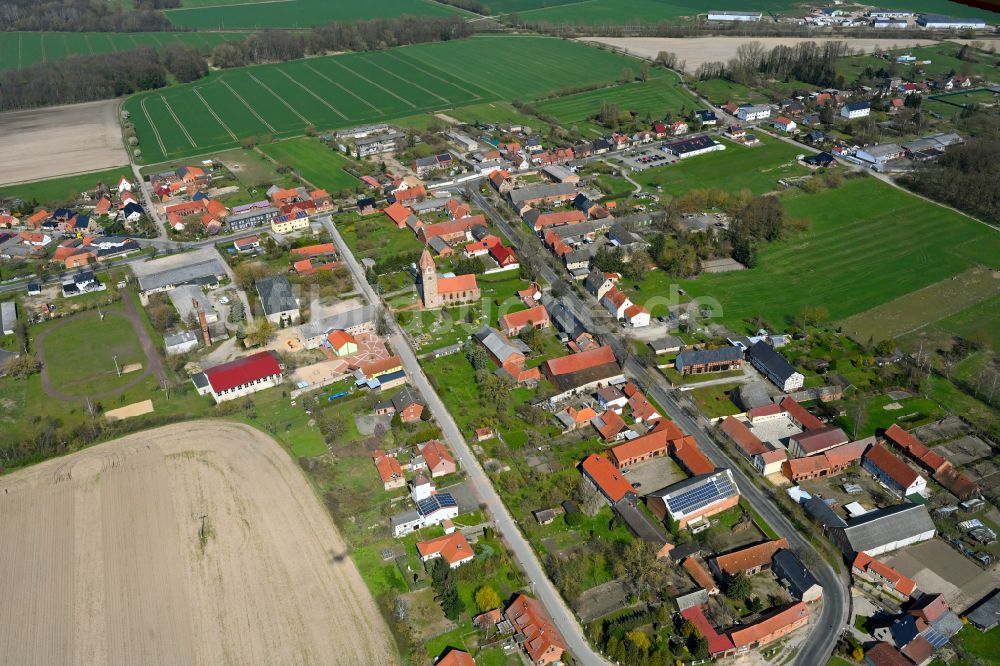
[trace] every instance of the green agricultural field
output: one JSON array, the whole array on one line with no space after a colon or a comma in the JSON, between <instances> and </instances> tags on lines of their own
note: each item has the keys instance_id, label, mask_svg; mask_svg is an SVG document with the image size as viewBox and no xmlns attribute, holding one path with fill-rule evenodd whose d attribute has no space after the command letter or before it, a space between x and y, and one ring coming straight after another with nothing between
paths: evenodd
<instances>
[{"instance_id":1,"label":"green agricultural field","mask_svg":"<svg viewBox=\"0 0 1000 666\"><path fill-rule=\"evenodd\" d=\"M119 178L123 175L133 181L134 177L129 168L125 167L118 168L79 175L47 180L0 186L0 199L20 198L26 201L37 200L41 206L55 207L60 204L66 204L71 202L83 191L94 189L98 183L110 184L117 184Z\"/></svg>"},{"instance_id":2,"label":"green agricultural field","mask_svg":"<svg viewBox=\"0 0 1000 666\"><path fill-rule=\"evenodd\" d=\"M761 143L755 146L748 147L723 139L718 139L726 146L725 150L687 158L676 164L649 169L633 174L633 178L647 189L654 190L659 185L663 191L676 197L692 189L716 188L732 192L745 189L761 194L777 189L777 181L781 178L806 174L809 170L797 162L796 156L803 153L801 149L777 140L758 134Z\"/></svg>"},{"instance_id":3,"label":"green agricultural field","mask_svg":"<svg viewBox=\"0 0 1000 666\"><path fill-rule=\"evenodd\" d=\"M945 318L937 322L938 326L949 333L971 340L989 345L994 352L1000 353L1000 294L970 307L954 315Z\"/></svg>"},{"instance_id":4,"label":"green agricultural field","mask_svg":"<svg viewBox=\"0 0 1000 666\"><path fill-rule=\"evenodd\" d=\"M36 63L59 59L74 55L91 55L129 50L144 47L158 49L169 43L180 43L190 45L207 52L220 43L243 39L247 34L234 32L220 33L193 32L80 33L68 32L0 32L0 69L20 69Z\"/></svg>"},{"instance_id":5,"label":"green agricultural field","mask_svg":"<svg viewBox=\"0 0 1000 666\"><path fill-rule=\"evenodd\" d=\"M212 0L185 0L185 8L169 10L165 13L175 25L185 28L204 29L241 29L306 28L325 24L332 21L351 21L379 18L392 18L403 15L436 16L460 15L471 16L467 12L430 0L379 0L375 2L363 2L356 0L275 0L268 2L216 2Z\"/></svg>"},{"instance_id":6,"label":"green agricultural field","mask_svg":"<svg viewBox=\"0 0 1000 666\"><path fill-rule=\"evenodd\" d=\"M953 72L974 76L982 76L989 80L997 80L996 56L985 51L970 48L972 60L961 60L956 57L962 45L951 42L943 42L939 44L914 48L898 49L891 52L895 55L912 55L918 60L931 60L929 65L914 65L895 63L893 59L888 61L870 55L854 56L840 59L836 65L837 73L843 75L848 82L854 81L869 65L874 70L883 69L896 71L902 76L917 80L941 78ZM974 16L983 16L989 12L980 12ZM920 74L915 73L916 68L920 70Z\"/></svg>"},{"instance_id":7,"label":"green agricultural field","mask_svg":"<svg viewBox=\"0 0 1000 666\"><path fill-rule=\"evenodd\" d=\"M317 187L332 192L353 187L360 184L359 180L344 170L345 167L353 165L353 161L314 138L298 138L262 146L261 150L270 157L280 163L291 167L303 178Z\"/></svg>"},{"instance_id":8,"label":"green agricultural field","mask_svg":"<svg viewBox=\"0 0 1000 666\"><path fill-rule=\"evenodd\" d=\"M697 92L705 97L714 104L721 105L731 102L738 103L765 103L769 101L767 97L759 92L742 84L723 79L709 79L696 82L692 86Z\"/></svg>"},{"instance_id":9,"label":"green agricultural field","mask_svg":"<svg viewBox=\"0 0 1000 666\"><path fill-rule=\"evenodd\" d=\"M234 147L243 137L268 135L279 139L300 135L307 126L327 129L411 116L424 112L500 100L532 99L567 86L610 83L619 77L624 66L635 66L636 60L570 41L539 37L486 36L448 42L416 45L382 51L350 54L215 72L195 83L142 93L129 98L124 104L135 124L145 162L157 162ZM531 53L536 63L529 78L521 70L508 66L510 53Z\"/></svg>"},{"instance_id":10,"label":"green agricultural field","mask_svg":"<svg viewBox=\"0 0 1000 666\"><path fill-rule=\"evenodd\" d=\"M597 135L606 132L593 121L605 102L618 104L622 111L637 113L641 119L649 114L655 119L662 119L667 115L679 116L682 109L691 110L699 107L698 102L681 88L679 80L675 74L658 70L653 70L649 81L629 83L543 101L536 105L539 111L557 118L563 127L577 126L581 130L592 129Z\"/></svg>"},{"instance_id":11,"label":"green agricultural field","mask_svg":"<svg viewBox=\"0 0 1000 666\"><path fill-rule=\"evenodd\" d=\"M935 204L923 201L870 177L848 180L841 187L814 194L795 192L783 198L788 216L810 221L809 229L788 240L767 245L760 254L756 269L720 274L708 274L679 282L694 297L714 297L722 306L722 322L743 331L744 319L760 315L779 331L806 306L825 306L832 320L840 320L952 276L978 264L995 266L1000 252L1000 238L994 230Z\"/></svg>"}]
</instances>

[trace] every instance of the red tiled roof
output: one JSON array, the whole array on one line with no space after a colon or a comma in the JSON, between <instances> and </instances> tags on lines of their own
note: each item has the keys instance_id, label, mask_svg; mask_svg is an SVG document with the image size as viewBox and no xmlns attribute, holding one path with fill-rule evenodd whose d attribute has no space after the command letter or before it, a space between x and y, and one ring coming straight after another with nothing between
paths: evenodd
<instances>
[{"instance_id":1,"label":"red tiled roof","mask_svg":"<svg viewBox=\"0 0 1000 666\"><path fill-rule=\"evenodd\" d=\"M608 346L603 346L587 351L551 359L545 362L551 375L561 375L568 374L610 363L617 363L613 350Z\"/></svg>"},{"instance_id":2,"label":"red tiled roof","mask_svg":"<svg viewBox=\"0 0 1000 666\"><path fill-rule=\"evenodd\" d=\"M559 653L558 658L565 649L565 644L558 630L540 603L535 599L520 593L505 610L505 617L510 621L517 631L525 636L524 647L533 661L537 663L548 651L553 650Z\"/></svg>"},{"instance_id":3,"label":"red tiled roof","mask_svg":"<svg viewBox=\"0 0 1000 666\"><path fill-rule=\"evenodd\" d=\"M873 666L912 666L912 662L896 649L892 644L881 642L865 652L865 661Z\"/></svg>"},{"instance_id":4,"label":"red tiled roof","mask_svg":"<svg viewBox=\"0 0 1000 666\"><path fill-rule=\"evenodd\" d=\"M869 460L904 489L909 487L920 475L902 460L877 443L865 453L865 459Z\"/></svg>"},{"instance_id":5,"label":"red tiled roof","mask_svg":"<svg viewBox=\"0 0 1000 666\"><path fill-rule=\"evenodd\" d=\"M580 223L586 220L586 216L582 211L574 210L569 211L565 211L546 213L540 214L534 224L534 229L537 230L548 227L571 225Z\"/></svg>"},{"instance_id":6,"label":"red tiled roof","mask_svg":"<svg viewBox=\"0 0 1000 666\"><path fill-rule=\"evenodd\" d=\"M961 499L965 499L977 492L980 486L963 473L956 470L949 465L933 475L933 478L946 489Z\"/></svg>"},{"instance_id":7,"label":"red tiled roof","mask_svg":"<svg viewBox=\"0 0 1000 666\"><path fill-rule=\"evenodd\" d=\"M906 431L897 424L894 424L884 432L884 437L901 449L931 472L937 472L950 463L944 457L933 451L914 436Z\"/></svg>"},{"instance_id":8,"label":"red tiled roof","mask_svg":"<svg viewBox=\"0 0 1000 666\"><path fill-rule=\"evenodd\" d=\"M528 325L537 325L541 323L549 321L549 317L547 311L544 306L539 305L525 310L508 314L500 318L500 326L502 330L507 330Z\"/></svg>"},{"instance_id":9,"label":"red tiled roof","mask_svg":"<svg viewBox=\"0 0 1000 666\"><path fill-rule=\"evenodd\" d=\"M788 118L784 116L779 116L773 121L777 124L787 125L788 124L793 121Z\"/></svg>"},{"instance_id":10,"label":"red tiled roof","mask_svg":"<svg viewBox=\"0 0 1000 666\"><path fill-rule=\"evenodd\" d=\"M798 602L774 614L751 625L730 632L731 639L736 647L740 647L753 644L765 639L785 627L803 619L808 619L809 613L807 605L803 602Z\"/></svg>"},{"instance_id":11,"label":"red tiled roof","mask_svg":"<svg viewBox=\"0 0 1000 666\"><path fill-rule=\"evenodd\" d=\"M264 351L249 356L225 363L205 370L205 374L214 392L218 393L227 390L273 375L282 373L277 359L271 351Z\"/></svg>"},{"instance_id":12,"label":"red tiled roof","mask_svg":"<svg viewBox=\"0 0 1000 666\"><path fill-rule=\"evenodd\" d=\"M583 470L598 486L606 497L613 502L617 502L630 493L634 492L631 485L614 465L605 456L598 454L591 454L580 464Z\"/></svg>"},{"instance_id":13,"label":"red tiled roof","mask_svg":"<svg viewBox=\"0 0 1000 666\"><path fill-rule=\"evenodd\" d=\"M747 458L764 452L770 449L739 420L729 415L722 423L721 426L722 431L732 439L736 445Z\"/></svg>"},{"instance_id":14,"label":"red tiled roof","mask_svg":"<svg viewBox=\"0 0 1000 666\"><path fill-rule=\"evenodd\" d=\"M797 442L805 455L812 455L848 442L848 438L842 430L834 426L827 426L814 430L807 430L792 436L791 439Z\"/></svg>"},{"instance_id":15,"label":"red tiled roof","mask_svg":"<svg viewBox=\"0 0 1000 666\"><path fill-rule=\"evenodd\" d=\"M790 397L786 397L780 402L780 407L787 411L791 418L800 424L806 430L815 430L825 427L820 419L813 415L804 408L796 401Z\"/></svg>"},{"instance_id":16,"label":"red tiled roof","mask_svg":"<svg viewBox=\"0 0 1000 666\"><path fill-rule=\"evenodd\" d=\"M383 212L401 228L409 217L412 213L411 209L396 201L384 209Z\"/></svg>"},{"instance_id":17,"label":"red tiled roof","mask_svg":"<svg viewBox=\"0 0 1000 666\"><path fill-rule=\"evenodd\" d=\"M305 258L333 254L337 254L336 246L332 243L324 243L309 246L290 249L290 256L293 258Z\"/></svg>"},{"instance_id":18,"label":"red tiled roof","mask_svg":"<svg viewBox=\"0 0 1000 666\"><path fill-rule=\"evenodd\" d=\"M437 661L436 666L475 666L475 662L472 656L467 652L452 648L446 655Z\"/></svg>"},{"instance_id":19,"label":"red tiled roof","mask_svg":"<svg viewBox=\"0 0 1000 666\"><path fill-rule=\"evenodd\" d=\"M705 590L711 593L719 589L712 577L698 561L691 557L686 557L682 563L682 567L688 572L696 583Z\"/></svg>"},{"instance_id":20,"label":"red tiled roof","mask_svg":"<svg viewBox=\"0 0 1000 666\"><path fill-rule=\"evenodd\" d=\"M611 456L616 462L619 467L628 465L637 458L659 453L666 453L668 449L669 426L655 428L645 435L625 442L611 448ZM668 424L672 426L672 422L662 420L658 424Z\"/></svg>"},{"instance_id":21,"label":"red tiled roof","mask_svg":"<svg viewBox=\"0 0 1000 666\"><path fill-rule=\"evenodd\" d=\"M440 277L437 281L438 293L446 293L466 291L472 291L478 289L476 274L467 274L450 277Z\"/></svg>"},{"instance_id":22,"label":"red tiled roof","mask_svg":"<svg viewBox=\"0 0 1000 666\"><path fill-rule=\"evenodd\" d=\"M397 370L402 367L399 356L392 356L386 359L377 360L360 365L360 370L364 373L367 378L372 378L382 374Z\"/></svg>"},{"instance_id":23,"label":"red tiled roof","mask_svg":"<svg viewBox=\"0 0 1000 666\"><path fill-rule=\"evenodd\" d=\"M382 450L377 450L373 452L373 459L383 484L388 482L396 478L403 478L403 471L399 462L395 457L385 455Z\"/></svg>"},{"instance_id":24,"label":"red tiled roof","mask_svg":"<svg viewBox=\"0 0 1000 666\"><path fill-rule=\"evenodd\" d=\"M479 224L483 224L485 219L480 216L476 216L426 225L421 228L420 235L425 242L436 236L445 236L467 231L480 220Z\"/></svg>"},{"instance_id":25,"label":"red tiled roof","mask_svg":"<svg viewBox=\"0 0 1000 666\"><path fill-rule=\"evenodd\" d=\"M734 649L734 643L727 635L719 634L707 619L702 611L701 607L695 606L681 611L681 616L692 622L708 642L710 655L717 655L725 652Z\"/></svg>"},{"instance_id":26,"label":"red tiled roof","mask_svg":"<svg viewBox=\"0 0 1000 666\"><path fill-rule=\"evenodd\" d=\"M442 558L451 565L474 558L474 551L460 530L450 534L427 541L417 542L417 549L422 557L427 557L438 553Z\"/></svg>"},{"instance_id":27,"label":"red tiled roof","mask_svg":"<svg viewBox=\"0 0 1000 666\"><path fill-rule=\"evenodd\" d=\"M934 622L950 610L950 608L942 593L931 595L926 595L922 596L915 606L909 610L910 614L929 623Z\"/></svg>"},{"instance_id":28,"label":"red tiled roof","mask_svg":"<svg viewBox=\"0 0 1000 666\"><path fill-rule=\"evenodd\" d=\"M865 440L860 440L839 446L824 452L823 456L826 458L831 466L843 466L860 461L863 455L868 448L869 442Z\"/></svg>"},{"instance_id":29,"label":"red tiled roof","mask_svg":"<svg viewBox=\"0 0 1000 666\"><path fill-rule=\"evenodd\" d=\"M606 441L613 441L617 435L627 427L623 419L614 410L606 410L592 419L592 424Z\"/></svg>"},{"instance_id":30,"label":"red tiled roof","mask_svg":"<svg viewBox=\"0 0 1000 666\"><path fill-rule=\"evenodd\" d=\"M517 257L514 251L510 248L506 247L499 243L496 243L490 246L489 251L490 255L496 260L498 264L502 266L509 262L517 262Z\"/></svg>"},{"instance_id":31,"label":"red tiled roof","mask_svg":"<svg viewBox=\"0 0 1000 666\"><path fill-rule=\"evenodd\" d=\"M335 330L328 334L327 339L335 350L340 350L345 344L356 344L356 340L354 336L342 330Z\"/></svg>"},{"instance_id":32,"label":"red tiled roof","mask_svg":"<svg viewBox=\"0 0 1000 666\"><path fill-rule=\"evenodd\" d=\"M693 436L687 435L682 438L673 442L672 445L673 453L678 462L692 475L697 476L714 472L716 468L700 450Z\"/></svg>"},{"instance_id":33,"label":"red tiled roof","mask_svg":"<svg viewBox=\"0 0 1000 666\"><path fill-rule=\"evenodd\" d=\"M912 595L916 588L915 581L903 575L895 569L863 552L857 555L853 563L853 567L863 571L871 571L892 583L895 589L906 596Z\"/></svg>"},{"instance_id":34,"label":"red tiled roof","mask_svg":"<svg viewBox=\"0 0 1000 666\"><path fill-rule=\"evenodd\" d=\"M617 308L622 307L628 299L628 295L615 286L612 286L606 293L602 300L606 300Z\"/></svg>"},{"instance_id":35,"label":"red tiled roof","mask_svg":"<svg viewBox=\"0 0 1000 666\"><path fill-rule=\"evenodd\" d=\"M421 184L420 186L407 188L407 189L398 191L393 194L394 198L398 202L408 201L414 199L419 199L426 196L426 188Z\"/></svg>"},{"instance_id":36,"label":"red tiled roof","mask_svg":"<svg viewBox=\"0 0 1000 666\"><path fill-rule=\"evenodd\" d=\"M750 409L747 413L747 415L751 420L758 417L774 415L782 413L784 411L782 407L775 403Z\"/></svg>"},{"instance_id":37,"label":"red tiled roof","mask_svg":"<svg viewBox=\"0 0 1000 666\"><path fill-rule=\"evenodd\" d=\"M196 201L186 202L166 206L165 211L168 215L171 213L176 213L185 216L200 212L207 211L207 204L205 200L200 200Z\"/></svg>"},{"instance_id":38,"label":"red tiled roof","mask_svg":"<svg viewBox=\"0 0 1000 666\"><path fill-rule=\"evenodd\" d=\"M715 558L716 564L721 571L729 575L733 575L740 572L745 572L769 564L776 553L780 550L788 548L788 543L784 538L758 544L733 552L724 555L720 555Z\"/></svg>"},{"instance_id":39,"label":"red tiled roof","mask_svg":"<svg viewBox=\"0 0 1000 666\"><path fill-rule=\"evenodd\" d=\"M421 452L429 469L434 469L443 461L454 465L454 459L444 444L438 440L430 440L422 447Z\"/></svg>"}]
</instances>

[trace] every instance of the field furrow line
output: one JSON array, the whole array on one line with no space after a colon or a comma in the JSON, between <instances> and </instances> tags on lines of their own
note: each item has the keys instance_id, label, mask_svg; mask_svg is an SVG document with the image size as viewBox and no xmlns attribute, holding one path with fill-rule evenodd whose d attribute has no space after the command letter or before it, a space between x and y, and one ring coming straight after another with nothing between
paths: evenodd
<instances>
[{"instance_id":1,"label":"field furrow line","mask_svg":"<svg viewBox=\"0 0 1000 666\"><path fill-rule=\"evenodd\" d=\"M157 44L157 46L161 47L164 45L163 44L160 40L155 33L148 33L149 37Z\"/></svg>"},{"instance_id":2,"label":"field furrow line","mask_svg":"<svg viewBox=\"0 0 1000 666\"><path fill-rule=\"evenodd\" d=\"M110 33L103 33L104 38L106 39L111 48L109 52L115 53L119 51L118 45L111 39Z\"/></svg>"},{"instance_id":3,"label":"field furrow line","mask_svg":"<svg viewBox=\"0 0 1000 666\"><path fill-rule=\"evenodd\" d=\"M214 45L208 42L201 33L194 33L199 40L207 47L211 49Z\"/></svg>"},{"instance_id":4,"label":"field furrow line","mask_svg":"<svg viewBox=\"0 0 1000 666\"><path fill-rule=\"evenodd\" d=\"M136 41L134 35L130 32L128 36L129 38L135 48L140 48L140 44Z\"/></svg>"},{"instance_id":5,"label":"field furrow line","mask_svg":"<svg viewBox=\"0 0 1000 666\"><path fill-rule=\"evenodd\" d=\"M192 88L192 90L208 111L226 132L231 136L233 140L238 142L240 140L223 121L213 108L209 105L197 88Z\"/></svg>"},{"instance_id":6,"label":"field furrow line","mask_svg":"<svg viewBox=\"0 0 1000 666\"><path fill-rule=\"evenodd\" d=\"M415 87L437 98L443 102L450 105L454 103L453 102L422 86L414 82L401 77L389 70L366 58L361 58L367 63L379 69L389 75L407 84Z\"/></svg>"},{"instance_id":7,"label":"field furrow line","mask_svg":"<svg viewBox=\"0 0 1000 666\"><path fill-rule=\"evenodd\" d=\"M354 75L366 81L372 85L380 89L403 102L412 108L418 108L413 103L390 90L355 71L342 63L338 62L338 59L335 58L329 61L341 67Z\"/></svg>"},{"instance_id":8,"label":"field furrow line","mask_svg":"<svg viewBox=\"0 0 1000 666\"><path fill-rule=\"evenodd\" d=\"M18 43L18 69L22 69L23 55L23 32L20 32L18 36L19 36Z\"/></svg>"},{"instance_id":9,"label":"field furrow line","mask_svg":"<svg viewBox=\"0 0 1000 666\"><path fill-rule=\"evenodd\" d=\"M161 136L146 107L146 103L149 98L144 96L140 103L140 107L149 125L153 132L164 158L167 158L167 152Z\"/></svg>"},{"instance_id":10,"label":"field furrow line","mask_svg":"<svg viewBox=\"0 0 1000 666\"><path fill-rule=\"evenodd\" d=\"M66 54L66 58L74 54L71 51L69 46L67 33L64 32L62 35Z\"/></svg>"},{"instance_id":11,"label":"field furrow line","mask_svg":"<svg viewBox=\"0 0 1000 666\"><path fill-rule=\"evenodd\" d=\"M290 111L308 125L313 125L314 123L299 112L272 89L261 81L251 73L247 71L247 75L260 86L280 102Z\"/></svg>"},{"instance_id":12,"label":"field furrow line","mask_svg":"<svg viewBox=\"0 0 1000 666\"><path fill-rule=\"evenodd\" d=\"M95 52L89 39L89 35L87 33L83 33L84 39L88 49L91 55L96 55L96 52Z\"/></svg>"},{"instance_id":13,"label":"field furrow line","mask_svg":"<svg viewBox=\"0 0 1000 666\"><path fill-rule=\"evenodd\" d=\"M439 76L428 70L431 66L423 63L420 71L429 76L437 80L450 85L471 95L476 99L482 99L482 96L457 84ZM413 67L415 63L408 63L389 51L383 51L382 54L408 67Z\"/></svg>"},{"instance_id":14,"label":"field furrow line","mask_svg":"<svg viewBox=\"0 0 1000 666\"><path fill-rule=\"evenodd\" d=\"M348 88L324 74L310 65L308 62L303 65L318 76L329 82L366 105L380 115L385 115L384 111L375 106L363 97L357 94Z\"/></svg>"},{"instance_id":15,"label":"field furrow line","mask_svg":"<svg viewBox=\"0 0 1000 666\"><path fill-rule=\"evenodd\" d=\"M39 36L40 48L42 57L41 62L46 62L47 58L46 59L45 43L44 34L39 32Z\"/></svg>"},{"instance_id":16,"label":"field furrow line","mask_svg":"<svg viewBox=\"0 0 1000 666\"><path fill-rule=\"evenodd\" d=\"M180 129L191 145L193 147L197 147L197 143L193 139L183 123L180 120L173 110L172 108L163 95L159 95L166 109Z\"/></svg>"},{"instance_id":17,"label":"field furrow line","mask_svg":"<svg viewBox=\"0 0 1000 666\"><path fill-rule=\"evenodd\" d=\"M250 106L244 98L226 81L220 77L219 81L249 110L251 114L257 118L261 123L273 133L277 132L274 127L269 124L254 108Z\"/></svg>"},{"instance_id":18,"label":"field furrow line","mask_svg":"<svg viewBox=\"0 0 1000 666\"><path fill-rule=\"evenodd\" d=\"M307 93L319 101L342 118L345 120L349 120L347 116L340 111L314 92L291 76L285 71L282 69L277 70L295 84L303 89Z\"/></svg>"}]
</instances>

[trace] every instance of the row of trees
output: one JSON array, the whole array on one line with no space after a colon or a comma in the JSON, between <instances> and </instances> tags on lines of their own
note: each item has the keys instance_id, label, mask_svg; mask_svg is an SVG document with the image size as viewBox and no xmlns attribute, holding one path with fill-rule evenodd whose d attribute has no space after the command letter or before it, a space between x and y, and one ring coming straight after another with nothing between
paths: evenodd
<instances>
[{"instance_id":1,"label":"row of trees","mask_svg":"<svg viewBox=\"0 0 1000 666\"><path fill-rule=\"evenodd\" d=\"M411 44L451 40L471 36L474 29L458 17L416 17L404 16L399 18L330 23L307 31L268 31L251 34L245 40L222 43L212 51L212 62L216 67L229 68L271 62L279 62L302 58L308 55L347 51L371 51Z\"/></svg>"},{"instance_id":2,"label":"row of trees","mask_svg":"<svg viewBox=\"0 0 1000 666\"><path fill-rule=\"evenodd\" d=\"M837 60L853 53L845 42L825 42L821 44L811 41L805 41L792 46L778 45L769 50L760 42L752 41L739 45L736 56L726 63L716 62L702 63L695 72L698 79L724 78L746 85L754 85L761 79L784 80L795 79L821 86L846 87L844 77L836 72Z\"/></svg>"},{"instance_id":3,"label":"row of trees","mask_svg":"<svg viewBox=\"0 0 1000 666\"><path fill-rule=\"evenodd\" d=\"M995 224L1000 224L1000 189L996 186L1000 177L1000 139L978 139L949 149L940 158L905 176L901 180L907 187L919 193L957 208Z\"/></svg>"},{"instance_id":4,"label":"row of trees","mask_svg":"<svg viewBox=\"0 0 1000 666\"><path fill-rule=\"evenodd\" d=\"M101 0L3 0L0 4L0 30L87 32L123 32L168 31L176 29L163 13L157 10L157 5L166 6L163 0L144 1L131 8L120 3Z\"/></svg>"}]
</instances>

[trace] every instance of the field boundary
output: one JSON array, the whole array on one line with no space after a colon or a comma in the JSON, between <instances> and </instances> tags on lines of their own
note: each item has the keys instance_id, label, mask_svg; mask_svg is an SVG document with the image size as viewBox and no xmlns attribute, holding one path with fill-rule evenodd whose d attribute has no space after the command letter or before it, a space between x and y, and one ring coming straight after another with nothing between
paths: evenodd
<instances>
[{"instance_id":1,"label":"field boundary","mask_svg":"<svg viewBox=\"0 0 1000 666\"><path fill-rule=\"evenodd\" d=\"M415 87L437 98L452 107L455 103L430 90L415 82L404 79L391 71L372 61L364 58L365 62L381 70L387 74L397 79Z\"/></svg>"},{"instance_id":2,"label":"field boundary","mask_svg":"<svg viewBox=\"0 0 1000 666\"><path fill-rule=\"evenodd\" d=\"M423 73L443 83L450 85L471 95L477 100L484 100L482 96L455 83L451 82L429 70L433 70L442 71L428 64L420 65L423 69ZM382 53L387 57L394 60L408 67L419 66L415 63L405 61L397 54L386 51ZM470 83L456 76L459 80L468 85Z\"/></svg>"},{"instance_id":3,"label":"field boundary","mask_svg":"<svg viewBox=\"0 0 1000 666\"><path fill-rule=\"evenodd\" d=\"M319 96L311 90L289 74L283 69L278 69L278 71L296 85L303 89L307 93L319 101L346 121L351 121L346 115L336 108L329 104L326 100Z\"/></svg>"},{"instance_id":4,"label":"field boundary","mask_svg":"<svg viewBox=\"0 0 1000 666\"><path fill-rule=\"evenodd\" d=\"M149 125L153 132L162 153L166 156L167 152L164 144L158 129L149 114L146 103L151 97L143 97L140 103L140 107Z\"/></svg>"},{"instance_id":5,"label":"field boundary","mask_svg":"<svg viewBox=\"0 0 1000 666\"><path fill-rule=\"evenodd\" d=\"M199 99L205 107L207 111L211 114L224 130L229 134L232 139L238 143L239 139L231 130L211 106L206 101L197 87L193 87L192 89L194 93Z\"/></svg>"},{"instance_id":6,"label":"field boundary","mask_svg":"<svg viewBox=\"0 0 1000 666\"><path fill-rule=\"evenodd\" d=\"M162 94L159 96L166 109L174 121L178 126L193 148L198 148L199 146L191 136L186 127L180 120L164 96Z\"/></svg>"},{"instance_id":7,"label":"field boundary","mask_svg":"<svg viewBox=\"0 0 1000 666\"><path fill-rule=\"evenodd\" d=\"M277 130L268 122L252 107L248 103L225 79L220 76L218 80L252 113L261 123L273 133L277 134ZM164 150L164 157L168 154Z\"/></svg>"},{"instance_id":8,"label":"field boundary","mask_svg":"<svg viewBox=\"0 0 1000 666\"><path fill-rule=\"evenodd\" d=\"M312 66L308 62L304 62L304 67L333 85L334 85L366 105L379 115L385 115L385 112L372 104L367 100L353 91L332 79Z\"/></svg>"},{"instance_id":9,"label":"field boundary","mask_svg":"<svg viewBox=\"0 0 1000 666\"><path fill-rule=\"evenodd\" d=\"M284 106L296 116L308 125L313 125L314 123L300 113L269 86L262 82L251 72L247 72L247 76L255 82L276 99L280 101Z\"/></svg>"},{"instance_id":10,"label":"field boundary","mask_svg":"<svg viewBox=\"0 0 1000 666\"><path fill-rule=\"evenodd\" d=\"M333 58L331 61L352 74L357 77L380 89L403 102L414 109L418 108L412 102L398 95L394 92L386 88L366 77L362 75L340 62L339 63L337 58Z\"/></svg>"}]
</instances>

